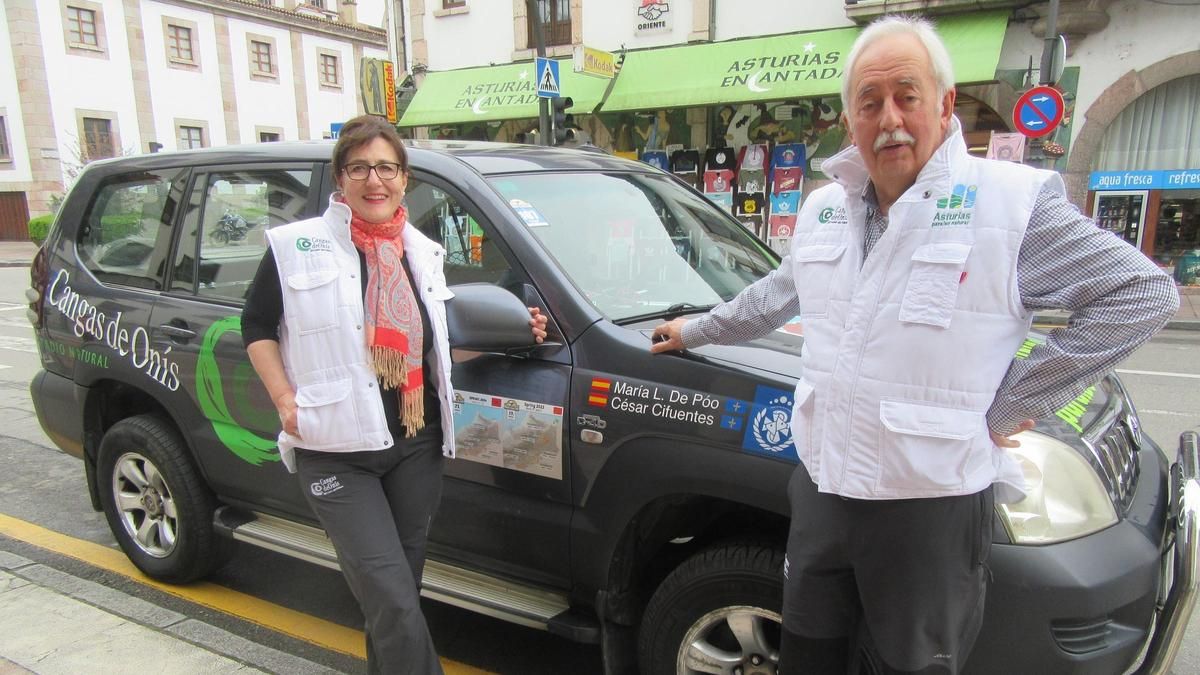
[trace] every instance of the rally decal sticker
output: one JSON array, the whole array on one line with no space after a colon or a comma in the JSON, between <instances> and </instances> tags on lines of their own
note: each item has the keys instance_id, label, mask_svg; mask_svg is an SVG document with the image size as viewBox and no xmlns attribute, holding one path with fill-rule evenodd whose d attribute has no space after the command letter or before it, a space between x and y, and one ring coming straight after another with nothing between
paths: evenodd
<instances>
[{"instance_id":1,"label":"rally decal sticker","mask_svg":"<svg viewBox=\"0 0 1200 675\"><path fill-rule=\"evenodd\" d=\"M456 453L457 458L555 479L562 480L562 455L563 407L548 404L459 390L455 394L453 407Z\"/></svg>"},{"instance_id":2,"label":"rally decal sticker","mask_svg":"<svg viewBox=\"0 0 1200 675\"><path fill-rule=\"evenodd\" d=\"M791 435L792 392L765 386L756 386L753 401L615 377L594 377L589 380L582 411L586 412L590 423L601 412L646 418L680 428L683 433L705 433L734 445L743 451L798 462L798 455ZM585 427L582 416L579 424Z\"/></svg>"}]
</instances>

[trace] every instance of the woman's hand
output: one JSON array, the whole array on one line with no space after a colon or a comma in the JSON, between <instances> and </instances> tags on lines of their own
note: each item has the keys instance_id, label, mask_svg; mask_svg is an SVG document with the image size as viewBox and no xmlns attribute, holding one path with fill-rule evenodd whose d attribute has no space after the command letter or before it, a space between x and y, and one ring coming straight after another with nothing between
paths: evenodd
<instances>
[{"instance_id":1,"label":"woman's hand","mask_svg":"<svg viewBox=\"0 0 1200 675\"><path fill-rule=\"evenodd\" d=\"M275 403L281 425L284 431L293 436L300 438L298 430L297 412L298 407L295 401L295 397L294 392L289 391L275 400Z\"/></svg>"},{"instance_id":2,"label":"woman's hand","mask_svg":"<svg viewBox=\"0 0 1200 675\"><path fill-rule=\"evenodd\" d=\"M539 344L543 342L547 335L546 329L548 317L540 313L540 309L536 307L528 307L531 318L529 323L535 342Z\"/></svg>"}]
</instances>

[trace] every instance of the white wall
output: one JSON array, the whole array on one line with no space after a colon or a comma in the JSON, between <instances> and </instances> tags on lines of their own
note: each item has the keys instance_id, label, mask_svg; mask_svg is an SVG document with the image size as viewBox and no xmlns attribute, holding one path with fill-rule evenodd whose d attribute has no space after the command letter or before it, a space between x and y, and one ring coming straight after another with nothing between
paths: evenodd
<instances>
[{"instance_id":1,"label":"white wall","mask_svg":"<svg viewBox=\"0 0 1200 675\"><path fill-rule=\"evenodd\" d=\"M256 143L255 126L282 127L284 140L299 140L296 110L296 93L293 76L293 59L297 56L292 53L289 31L272 25L249 22L231 18L228 23L232 60L233 77L240 138L229 138L230 143ZM277 79L263 81L251 79L247 32L274 38Z\"/></svg>"},{"instance_id":2,"label":"white wall","mask_svg":"<svg viewBox=\"0 0 1200 675\"><path fill-rule=\"evenodd\" d=\"M715 40L720 41L743 37L767 35L853 26L854 22L846 17L843 0L748 0L712 0L716 5L716 33Z\"/></svg>"},{"instance_id":3,"label":"white wall","mask_svg":"<svg viewBox=\"0 0 1200 675\"><path fill-rule=\"evenodd\" d=\"M6 182L31 181L32 177L30 166L28 146L25 137L21 105L17 89L15 63L12 53L8 21L4 4L0 2L0 105L5 111L5 123L9 145L9 151L12 161L12 169L0 169L0 185Z\"/></svg>"},{"instance_id":4,"label":"white wall","mask_svg":"<svg viewBox=\"0 0 1200 675\"><path fill-rule=\"evenodd\" d=\"M143 29L155 131L158 142L163 144L164 149L179 149L174 123L175 119L202 120L208 122L208 145L219 146L228 144L220 82L219 66L213 15L183 7L144 1L142 7ZM163 16L195 22L196 26L193 36L193 51L199 55L200 71L169 67L162 18Z\"/></svg>"},{"instance_id":5,"label":"white wall","mask_svg":"<svg viewBox=\"0 0 1200 675\"><path fill-rule=\"evenodd\" d=\"M359 23L380 28L385 28L386 16L385 3L394 1L392 0L358 0L357 5L357 19Z\"/></svg>"},{"instance_id":6,"label":"white wall","mask_svg":"<svg viewBox=\"0 0 1200 675\"><path fill-rule=\"evenodd\" d=\"M471 66L510 63L515 46L515 39L513 25L513 6L511 0L468 0L468 13L434 17L433 10L441 8L441 3L431 0L425 3L424 32L427 41L429 58L428 68L435 71L456 69Z\"/></svg>"},{"instance_id":7,"label":"white wall","mask_svg":"<svg viewBox=\"0 0 1200 675\"><path fill-rule=\"evenodd\" d=\"M66 52L64 26L58 2L36 2L52 111L59 145L59 156L64 168L64 183L72 182L68 171L79 164L80 130L76 121L78 109L101 110L115 113L117 117L114 129L118 130L120 145L117 152L134 154L146 151L145 143L138 131L124 14L121 0L95 0L103 7L105 58L72 55Z\"/></svg>"},{"instance_id":8,"label":"white wall","mask_svg":"<svg viewBox=\"0 0 1200 675\"><path fill-rule=\"evenodd\" d=\"M635 36L637 22L641 20L636 13L638 3L634 0L584 0L584 12L583 41L587 46L609 51L617 51L623 45L629 50L687 43L693 21L693 0L672 0L668 3L673 16L671 30Z\"/></svg>"},{"instance_id":9,"label":"white wall","mask_svg":"<svg viewBox=\"0 0 1200 675\"><path fill-rule=\"evenodd\" d=\"M1075 109L1077 117L1072 126L1072 141L1082 131L1085 114L1107 87L1131 70L1140 70L1175 55L1200 49L1197 34L1200 24L1196 6L1170 5L1134 0L1118 0L1109 9L1110 23L1103 31L1088 36L1075 45L1073 54L1066 61L1066 66L1080 66L1080 77ZM1035 69L1040 60L1042 41L1034 36L1027 24L1010 24L1002 53L1000 68L1026 68L1030 54L1034 57Z\"/></svg>"},{"instance_id":10,"label":"white wall","mask_svg":"<svg viewBox=\"0 0 1200 675\"><path fill-rule=\"evenodd\" d=\"M309 119L309 138L319 139L330 130L330 123L346 121L357 114L358 85L352 44L306 34L302 39L302 55L307 95ZM338 53L341 70L341 90L323 89L320 82L318 48Z\"/></svg>"}]
</instances>

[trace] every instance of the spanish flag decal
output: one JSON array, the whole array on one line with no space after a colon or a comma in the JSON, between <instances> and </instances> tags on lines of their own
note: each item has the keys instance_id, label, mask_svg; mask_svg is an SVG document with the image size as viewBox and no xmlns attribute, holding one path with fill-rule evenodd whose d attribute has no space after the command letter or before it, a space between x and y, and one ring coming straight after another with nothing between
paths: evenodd
<instances>
[{"instance_id":1,"label":"spanish flag decal","mask_svg":"<svg viewBox=\"0 0 1200 675\"><path fill-rule=\"evenodd\" d=\"M607 395L611 389L612 384L611 380L603 378L593 378L591 384L591 391L588 397L588 404L594 406L603 407L607 405L608 398Z\"/></svg>"}]
</instances>

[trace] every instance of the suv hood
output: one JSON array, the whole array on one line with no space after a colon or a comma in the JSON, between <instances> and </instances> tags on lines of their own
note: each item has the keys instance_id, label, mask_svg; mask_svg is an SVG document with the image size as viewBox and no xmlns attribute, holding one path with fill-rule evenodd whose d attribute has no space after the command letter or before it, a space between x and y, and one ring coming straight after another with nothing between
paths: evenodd
<instances>
[{"instance_id":1,"label":"suv hood","mask_svg":"<svg viewBox=\"0 0 1200 675\"><path fill-rule=\"evenodd\" d=\"M804 340L800 333L799 323L790 323L764 337L734 345L721 345L711 344L688 350L691 355L741 370L755 370L789 378L793 380L799 379L803 371L801 358ZM624 326L648 335L662 320L653 320Z\"/></svg>"}]
</instances>

